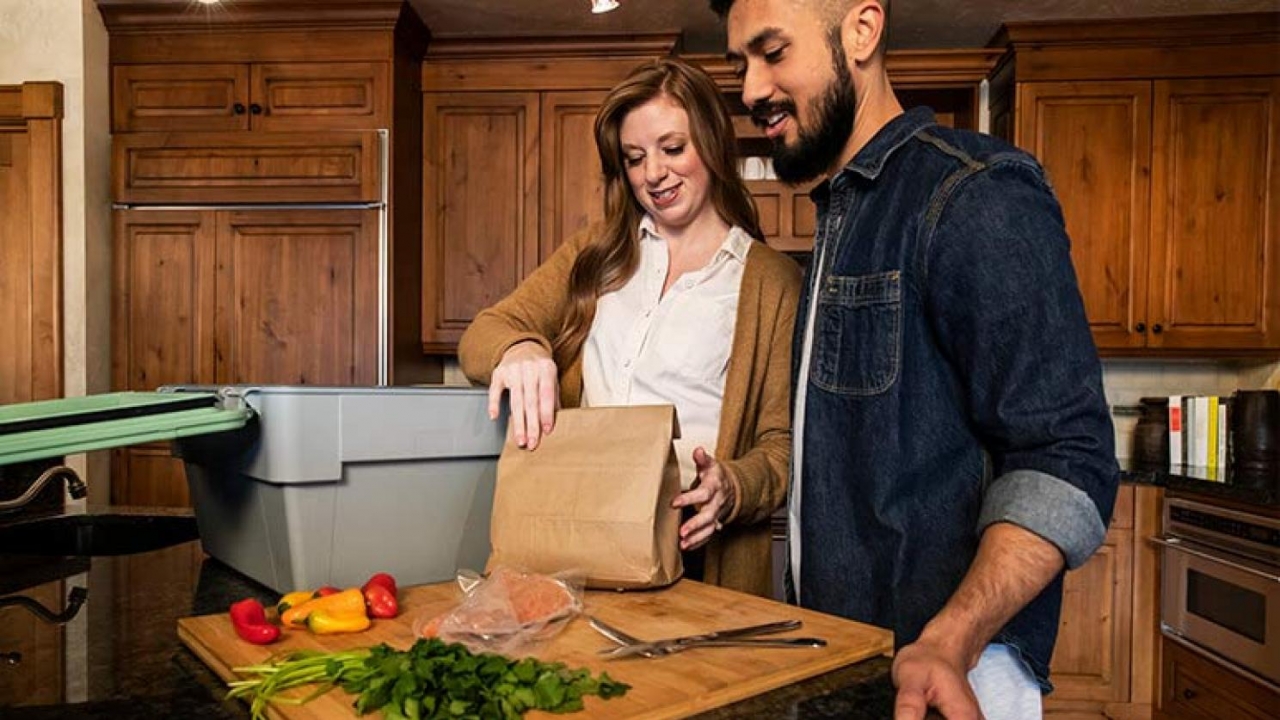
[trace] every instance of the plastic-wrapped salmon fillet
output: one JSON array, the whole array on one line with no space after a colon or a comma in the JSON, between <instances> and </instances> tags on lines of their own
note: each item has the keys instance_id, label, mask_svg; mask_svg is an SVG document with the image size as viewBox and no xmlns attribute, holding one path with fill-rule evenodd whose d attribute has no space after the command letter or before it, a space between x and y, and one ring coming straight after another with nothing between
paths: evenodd
<instances>
[{"instance_id":1,"label":"plastic-wrapped salmon fillet","mask_svg":"<svg viewBox=\"0 0 1280 720\"><path fill-rule=\"evenodd\" d=\"M455 608L433 617L419 617L414 624L414 634L423 637L437 637L448 642L458 642L477 652L518 653L528 645L546 640L559 632L574 617L582 612L582 581L570 577L541 575L498 566L484 579L468 571L459 572L458 580L465 596Z\"/></svg>"}]
</instances>

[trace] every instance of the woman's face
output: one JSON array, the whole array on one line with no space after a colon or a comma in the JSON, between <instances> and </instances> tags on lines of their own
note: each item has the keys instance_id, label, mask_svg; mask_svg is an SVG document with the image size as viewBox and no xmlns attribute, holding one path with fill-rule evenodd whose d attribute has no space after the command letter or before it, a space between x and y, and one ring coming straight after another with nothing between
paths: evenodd
<instances>
[{"instance_id":1,"label":"woman's face","mask_svg":"<svg viewBox=\"0 0 1280 720\"><path fill-rule=\"evenodd\" d=\"M667 95L661 95L629 111L622 121L619 134L627 176L633 192L641 205L653 218L660 234L682 230L707 213L716 213L710 202L710 173L695 149L690 134L688 113Z\"/></svg>"}]
</instances>

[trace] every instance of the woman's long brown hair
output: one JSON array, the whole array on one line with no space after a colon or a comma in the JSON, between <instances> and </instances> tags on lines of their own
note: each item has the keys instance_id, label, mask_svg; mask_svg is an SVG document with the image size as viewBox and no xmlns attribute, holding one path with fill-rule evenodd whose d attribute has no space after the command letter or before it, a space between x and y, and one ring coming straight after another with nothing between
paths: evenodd
<instances>
[{"instance_id":1,"label":"woman's long brown hair","mask_svg":"<svg viewBox=\"0 0 1280 720\"><path fill-rule=\"evenodd\" d=\"M555 360L561 367L573 360L580 351L593 321L598 297L624 285L635 272L639 261L638 228L644 213L629 184L619 130L628 112L664 94L688 112L692 145L710 174L710 199L722 221L740 227L757 240L763 240L754 203L737 170L736 138L727 106L713 80L702 69L675 58L662 58L642 64L608 94L595 119L595 137L603 171L605 220L602 234L585 246L576 259L569 279L567 312L553 345Z\"/></svg>"}]
</instances>

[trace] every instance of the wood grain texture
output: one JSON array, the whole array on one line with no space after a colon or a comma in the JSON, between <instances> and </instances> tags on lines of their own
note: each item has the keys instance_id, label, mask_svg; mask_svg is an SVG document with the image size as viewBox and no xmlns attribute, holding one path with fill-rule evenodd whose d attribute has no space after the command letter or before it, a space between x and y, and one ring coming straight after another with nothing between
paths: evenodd
<instances>
[{"instance_id":1,"label":"wood grain texture","mask_svg":"<svg viewBox=\"0 0 1280 720\"><path fill-rule=\"evenodd\" d=\"M1161 325L1163 331L1152 335L1150 345L1157 347L1280 348L1280 221L1275 210L1280 200L1280 76L1267 78L1159 81L1155 83L1153 144L1150 309L1151 322Z\"/></svg>"},{"instance_id":2,"label":"wood grain texture","mask_svg":"<svg viewBox=\"0 0 1280 720\"><path fill-rule=\"evenodd\" d=\"M540 101L538 93L482 93L424 93L423 267L422 346L425 352L451 352L474 315L506 295L538 264L539 150Z\"/></svg>"},{"instance_id":3,"label":"wood grain texture","mask_svg":"<svg viewBox=\"0 0 1280 720\"><path fill-rule=\"evenodd\" d=\"M244 64L202 63L192 64L118 65L112 68L112 123L114 132L188 130L243 130L249 128L249 66Z\"/></svg>"},{"instance_id":4,"label":"wood grain texture","mask_svg":"<svg viewBox=\"0 0 1280 720\"><path fill-rule=\"evenodd\" d=\"M540 156L541 230L538 262L545 261L563 241L590 224L604 218L604 184L594 133L594 124L597 112L606 95L604 91L542 92L541 99ZM525 277L533 270L526 267Z\"/></svg>"},{"instance_id":5,"label":"wood grain texture","mask_svg":"<svg viewBox=\"0 0 1280 720\"><path fill-rule=\"evenodd\" d=\"M1151 83L1118 81L1083 83L1026 83L1018 89L1019 120L1016 142L1042 162L1061 205L1071 241L1071 253L1095 342L1102 348L1144 346L1147 334L1134 328L1140 323L1150 324L1146 316L1146 292L1150 205Z\"/></svg>"},{"instance_id":6,"label":"wood grain texture","mask_svg":"<svg viewBox=\"0 0 1280 720\"><path fill-rule=\"evenodd\" d=\"M1162 641L1163 671L1160 708L1156 715L1157 720L1273 720L1280 715L1280 695L1221 667L1216 663L1172 640L1165 637Z\"/></svg>"},{"instance_id":7,"label":"wood grain texture","mask_svg":"<svg viewBox=\"0 0 1280 720\"><path fill-rule=\"evenodd\" d=\"M113 199L124 204L258 203L267 198L276 203L319 202L375 202L380 200L378 138L374 131L332 132L319 133L287 132L220 133L121 133L113 138Z\"/></svg>"},{"instance_id":8,"label":"wood grain texture","mask_svg":"<svg viewBox=\"0 0 1280 720\"><path fill-rule=\"evenodd\" d=\"M63 391L62 292L62 206L61 137L62 87L58 83L34 82L0 88L0 219L0 354L0 404L60 397Z\"/></svg>"},{"instance_id":9,"label":"wood grain texture","mask_svg":"<svg viewBox=\"0 0 1280 720\"><path fill-rule=\"evenodd\" d=\"M803 620L803 628L787 635L819 636L829 641L826 648L786 649L697 649L657 659L602 660L595 652L610 644L590 628L583 616L572 621L563 632L529 653L543 660L609 672L610 676L633 686L624 697L604 701L587 697L585 710L571 717L650 720L685 717L891 651L892 639L889 631L684 579L666 590L643 592L589 592L586 596L586 611L645 640L792 618ZM402 615L394 620L376 621L372 630L352 635L316 636L303 632L289 632L284 641L270 646L253 646L238 639L226 614L183 618L178 623L179 639L226 681L237 677L232 668L260 662L277 652L303 648L332 651L385 643L404 649L413 643L412 622L420 616L431 617L454 606L460 595L455 583L444 583L401 590ZM351 696L333 691L304 706L276 708L273 717L291 720L320 720L352 717ZM531 712L529 719L552 717L544 713Z\"/></svg>"},{"instance_id":10,"label":"wood grain texture","mask_svg":"<svg viewBox=\"0 0 1280 720\"><path fill-rule=\"evenodd\" d=\"M218 382L334 386L376 384L377 314L377 210L254 210L217 213L217 292L214 333L218 349L215 376Z\"/></svg>"}]
</instances>

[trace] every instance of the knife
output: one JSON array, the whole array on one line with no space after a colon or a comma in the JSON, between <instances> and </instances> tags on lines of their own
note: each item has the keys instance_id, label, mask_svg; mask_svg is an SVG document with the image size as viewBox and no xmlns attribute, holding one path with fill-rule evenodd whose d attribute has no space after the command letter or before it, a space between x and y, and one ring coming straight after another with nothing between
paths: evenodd
<instances>
[{"instance_id":1,"label":"knife","mask_svg":"<svg viewBox=\"0 0 1280 720\"><path fill-rule=\"evenodd\" d=\"M611 657L623 657L628 655L667 652L671 647L708 642L742 638L788 631L799 628L802 624L799 620L782 621L679 637L668 638L645 643L628 642L620 647L602 650L599 654ZM636 639L596 621L591 624L603 634L618 642ZM797 643L786 642L786 646ZM810 638L805 640L814 641Z\"/></svg>"},{"instance_id":2,"label":"knife","mask_svg":"<svg viewBox=\"0 0 1280 720\"><path fill-rule=\"evenodd\" d=\"M761 648L818 648L827 646L825 639L812 637L762 638L750 637L724 640L689 640L684 642L667 644L651 643L621 646L601 651L605 659L609 660L638 655L651 658L669 655L695 648L716 647Z\"/></svg>"}]
</instances>

